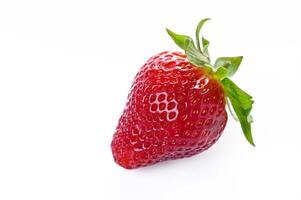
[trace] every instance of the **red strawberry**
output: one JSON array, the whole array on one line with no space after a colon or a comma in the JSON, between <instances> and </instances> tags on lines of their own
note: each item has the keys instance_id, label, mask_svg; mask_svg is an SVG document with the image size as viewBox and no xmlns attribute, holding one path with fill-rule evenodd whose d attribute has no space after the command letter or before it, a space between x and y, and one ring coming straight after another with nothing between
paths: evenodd
<instances>
[{"instance_id":1,"label":"red strawberry","mask_svg":"<svg viewBox=\"0 0 301 200\"><path fill-rule=\"evenodd\" d=\"M123 167L129 169L151 165L158 162L192 156L206 150L216 142L221 135L227 122L227 114L225 108L227 98L229 99L240 123L247 140L254 146L251 134L250 117L253 102L252 97L236 86L228 77L234 74L241 62L242 57L223 57L216 60L215 65L211 65L208 50L209 42L202 37L202 49L199 42L199 33L202 26L208 19L204 19L198 24L196 32L197 48L190 37L177 34L167 29L168 33L176 43L186 53L174 52L162 52L150 58L139 71L135 78L129 94L127 103L118 125L111 144L114 160Z\"/></svg>"}]
</instances>

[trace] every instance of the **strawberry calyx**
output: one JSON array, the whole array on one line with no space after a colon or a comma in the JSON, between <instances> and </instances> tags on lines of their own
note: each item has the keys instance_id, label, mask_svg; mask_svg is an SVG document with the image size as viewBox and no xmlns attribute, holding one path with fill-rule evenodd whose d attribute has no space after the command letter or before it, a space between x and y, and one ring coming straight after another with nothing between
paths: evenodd
<instances>
[{"instance_id":1,"label":"strawberry calyx","mask_svg":"<svg viewBox=\"0 0 301 200\"><path fill-rule=\"evenodd\" d=\"M180 48L184 50L187 57L190 63L197 67L205 68L212 73L215 78L218 79L223 86L225 94L226 101L230 111L233 117L239 121L244 134L246 139L251 145L255 146L252 135L251 127L252 119L251 113L253 102L252 97L247 93L238 87L230 78L235 74L239 67L241 63L243 58L242 56L234 57L219 57L212 66L208 48L209 46L209 41L202 36L201 43L199 38L201 29L205 23L210 19L206 18L200 21L197 26L196 31L196 45L191 37L184 35L177 34L170 30L166 29L167 32L173 40ZM232 112L231 106L236 114L236 117Z\"/></svg>"}]
</instances>

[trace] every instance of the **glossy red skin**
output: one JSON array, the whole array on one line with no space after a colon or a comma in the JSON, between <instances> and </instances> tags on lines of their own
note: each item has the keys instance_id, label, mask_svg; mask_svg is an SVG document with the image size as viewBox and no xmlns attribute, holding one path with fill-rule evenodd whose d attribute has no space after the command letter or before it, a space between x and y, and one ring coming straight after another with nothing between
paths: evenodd
<instances>
[{"instance_id":1,"label":"glossy red skin","mask_svg":"<svg viewBox=\"0 0 301 200\"><path fill-rule=\"evenodd\" d=\"M225 110L225 98L223 88L219 81L214 78L202 68L196 67L189 63L185 55L179 52L163 52L150 58L137 74L131 88L126 105L118 125L111 144L112 151L115 162L127 169L131 169L154 164L162 161L187 157L197 154L209 148L217 141L225 127L227 120L227 114Z\"/></svg>"}]
</instances>

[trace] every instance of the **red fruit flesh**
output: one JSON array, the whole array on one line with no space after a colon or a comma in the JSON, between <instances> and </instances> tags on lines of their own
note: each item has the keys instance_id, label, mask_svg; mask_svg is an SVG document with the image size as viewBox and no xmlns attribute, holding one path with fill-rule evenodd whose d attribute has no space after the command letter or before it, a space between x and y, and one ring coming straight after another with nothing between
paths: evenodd
<instances>
[{"instance_id":1,"label":"red fruit flesh","mask_svg":"<svg viewBox=\"0 0 301 200\"><path fill-rule=\"evenodd\" d=\"M215 143L220 136L225 127L227 120L227 114L225 110L225 98L223 88L219 81L212 77L204 68L196 67L190 64L185 54L178 52L163 52L150 58L137 74L131 88L125 108L121 117L112 141L111 146L115 162L127 169L138 168L138 167L151 165L162 161L187 157L197 154L207 149Z\"/></svg>"}]
</instances>

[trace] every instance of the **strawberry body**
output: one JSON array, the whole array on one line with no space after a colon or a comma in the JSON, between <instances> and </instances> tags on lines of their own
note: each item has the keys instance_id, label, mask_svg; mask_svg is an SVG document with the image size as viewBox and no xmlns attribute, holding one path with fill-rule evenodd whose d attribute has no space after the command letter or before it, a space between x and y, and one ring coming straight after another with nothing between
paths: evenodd
<instances>
[{"instance_id":1,"label":"strawberry body","mask_svg":"<svg viewBox=\"0 0 301 200\"><path fill-rule=\"evenodd\" d=\"M207 149L215 143L222 133L225 127L227 120L227 114L225 108L225 96L222 84L205 68L197 67L190 63L185 54L178 52L162 52L149 59L139 71L135 78L129 93L127 103L115 132L111 145L113 155L115 162L125 168L129 169L151 165L155 163L167 160L188 157L199 153Z\"/></svg>"}]
</instances>

